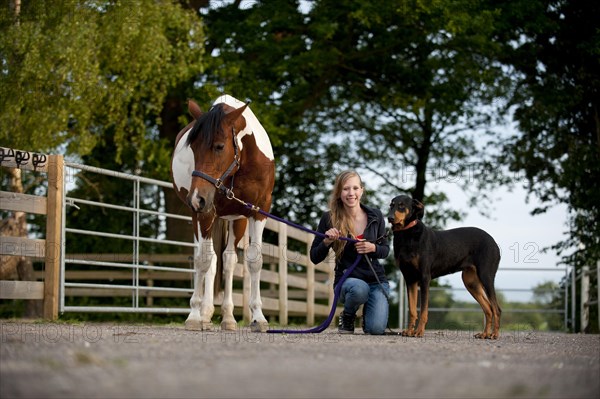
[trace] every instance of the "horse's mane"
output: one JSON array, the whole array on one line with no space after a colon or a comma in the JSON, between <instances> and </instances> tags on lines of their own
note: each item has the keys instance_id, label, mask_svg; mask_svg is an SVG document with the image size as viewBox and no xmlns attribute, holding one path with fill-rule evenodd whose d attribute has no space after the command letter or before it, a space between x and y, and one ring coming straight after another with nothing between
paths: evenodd
<instances>
[{"instance_id":1,"label":"horse's mane","mask_svg":"<svg viewBox=\"0 0 600 399\"><path fill-rule=\"evenodd\" d=\"M221 130L221 121L226 114L223 108L223 102L215 105L207 112L203 114L197 119L188 136L186 144L189 146L197 140L199 136L203 143L201 144L208 146L212 146L215 137Z\"/></svg>"}]
</instances>

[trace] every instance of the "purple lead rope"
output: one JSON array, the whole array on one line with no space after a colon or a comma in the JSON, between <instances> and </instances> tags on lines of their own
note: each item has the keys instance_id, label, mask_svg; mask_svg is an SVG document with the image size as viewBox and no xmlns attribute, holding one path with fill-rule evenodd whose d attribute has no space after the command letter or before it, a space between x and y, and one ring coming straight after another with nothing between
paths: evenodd
<instances>
[{"instance_id":1,"label":"purple lead rope","mask_svg":"<svg viewBox=\"0 0 600 399\"><path fill-rule=\"evenodd\" d=\"M324 322L317 326L309 329L301 330L279 329L267 330L266 333L279 333L296 334L319 333L325 330L330 324L335 314L336 307L341 291L342 284L352 272L361 260L362 255L359 255L351 266L345 270L343 274L334 289L334 297L332 307L328 317ZM271 214L251 204L246 203L246 207L258 212L263 215L301 230L323 238L327 237L325 234L318 232ZM354 243L359 241L358 240L346 237L341 237L339 239Z\"/></svg>"},{"instance_id":2,"label":"purple lead rope","mask_svg":"<svg viewBox=\"0 0 600 399\"><path fill-rule=\"evenodd\" d=\"M345 270L337 285L335 286L334 291L334 295L333 304L331 310L327 319L322 323L318 326L309 329L301 330L279 329L281 330L267 330L266 333L281 333L294 334L315 333L319 333L325 330L330 324L333 319L335 313L336 307L340 294L342 285L346 278L350 275L361 259L363 255L359 255L351 266Z\"/></svg>"}]
</instances>

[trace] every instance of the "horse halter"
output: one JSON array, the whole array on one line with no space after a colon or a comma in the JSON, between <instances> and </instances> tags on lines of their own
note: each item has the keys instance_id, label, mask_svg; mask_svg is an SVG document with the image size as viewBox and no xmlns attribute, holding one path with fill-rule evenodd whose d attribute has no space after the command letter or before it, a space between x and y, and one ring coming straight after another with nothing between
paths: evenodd
<instances>
[{"instance_id":1,"label":"horse halter","mask_svg":"<svg viewBox=\"0 0 600 399\"><path fill-rule=\"evenodd\" d=\"M235 167L240 167L239 150L235 133L233 126L232 128L232 135L234 151L234 158L232 162L225 172L217 179L201 171L196 170L192 171L192 176L202 178L213 184L216 188L224 193L228 199L234 198L233 189L233 175L232 178L231 188L225 187L223 183L232 173Z\"/></svg>"}]
</instances>

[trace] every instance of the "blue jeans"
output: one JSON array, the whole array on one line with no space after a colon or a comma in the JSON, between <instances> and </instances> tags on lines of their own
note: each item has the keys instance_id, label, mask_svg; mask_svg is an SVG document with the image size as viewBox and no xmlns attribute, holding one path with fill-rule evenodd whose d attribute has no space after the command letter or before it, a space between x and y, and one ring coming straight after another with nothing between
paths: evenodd
<instances>
[{"instance_id":1,"label":"blue jeans","mask_svg":"<svg viewBox=\"0 0 600 399\"><path fill-rule=\"evenodd\" d=\"M369 284L360 279L349 277L344 282L341 289L340 300L344 305L344 311L349 314L356 314L360 306L364 304L363 311L364 325L363 329L366 334L380 335L384 333L388 321L389 309L388 300L382 290L382 285L389 296L389 285L386 281L380 285L379 283L373 283Z\"/></svg>"}]
</instances>

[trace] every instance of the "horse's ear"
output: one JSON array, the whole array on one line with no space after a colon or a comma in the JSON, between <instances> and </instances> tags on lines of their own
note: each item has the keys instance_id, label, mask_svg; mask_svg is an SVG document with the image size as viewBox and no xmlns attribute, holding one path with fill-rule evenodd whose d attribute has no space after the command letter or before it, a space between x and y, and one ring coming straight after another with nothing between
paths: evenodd
<instances>
[{"instance_id":1,"label":"horse's ear","mask_svg":"<svg viewBox=\"0 0 600 399\"><path fill-rule=\"evenodd\" d=\"M416 219L420 220L423 218L424 214L424 204L419 201L415 199L413 199L412 204L414 213L416 217Z\"/></svg>"},{"instance_id":2,"label":"horse's ear","mask_svg":"<svg viewBox=\"0 0 600 399\"><path fill-rule=\"evenodd\" d=\"M225 117L227 121L235 126L238 132L244 129L246 125L245 119L244 118L240 118L245 110L248 106L248 103L241 107L234 110L227 114L226 115Z\"/></svg>"},{"instance_id":3,"label":"horse's ear","mask_svg":"<svg viewBox=\"0 0 600 399\"><path fill-rule=\"evenodd\" d=\"M198 104L192 100L190 100L192 99L188 100L188 109L190 113L194 118L194 119L198 119L202 114L202 112Z\"/></svg>"}]
</instances>

